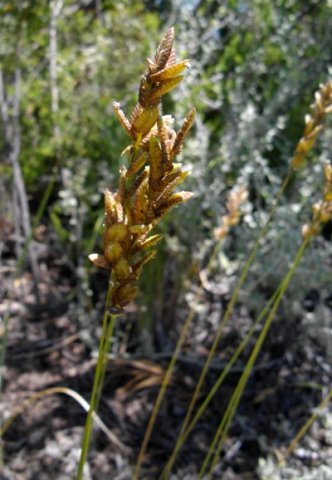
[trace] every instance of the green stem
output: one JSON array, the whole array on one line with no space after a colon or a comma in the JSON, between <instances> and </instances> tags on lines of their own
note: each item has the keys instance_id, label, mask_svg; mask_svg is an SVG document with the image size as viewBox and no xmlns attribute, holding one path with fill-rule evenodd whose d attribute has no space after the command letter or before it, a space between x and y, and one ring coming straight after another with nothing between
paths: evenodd
<instances>
[{"instance_id":1,"label":"green stem","mask_svg":"<svg viewBox=\"0 0 332 480\"><path fill-rule=\"evenodd\" d=\"M144 458L145 453L148 445L157 416L163 399L167 388L170 382L173 371L184 341L187 335L189 327L192 321L195 312L193 308L192 308L189 313L185 322L182 328L181 333L172 356L167 369L160 389L151 415L147 426L142 444L138 457L135 469L133 476L133 480L138 480L140 471Z\"/></svg>"},{"instance_id":2,"label":"green stem","mask_svg":"<svg viewBox=\"0 0 332 480\"><path fill-rule=\"evenodd\" d=\"M220 250L222 242L220 239L216 242L211 255L209 259L207 267L207 271L210 272L212 268L214 262Z\"/></svg>"},{"instance_id":3,"label":"green stem","mask_svg":"<svg viewBox=\"0 0 332 480\"><path fill-rule=\"evenodd\" d=\"M218 440L218 436L217 433L216 433L209 447L209 450L205 458L201 468L198 475L198 480L202 480L208 465L211 459L211 457L215 447ZM222 430L225 426L227 423L233 408L237 408L235 406L236 397L238 390L239 389L236 389L227 406L227 408L225 413L221 421L218 429Z\"/></svg>"},{"instance_id":4,"label":"green stem","mask_svg":"<svg viewBox=\"0 0 332 480\"><path fill-rule=\"evenodd\" d=\"M210 475L216 464L220 455L220 452L224 444L231 423L234 417L235 413L243 392L248 380L255 362L263 344L281 300L292 278L309 243L309 240L303 241L294 261L290 269L281 283L279 291L276 299L266 320L244 370L237 387L233 395L212 442L209 451L201 469L199 479L203 476L210 459L215 446L219 440L219 443L213 459L210 471Z\"/></svg>"},{"instance_id":5,"label":"green stem","mask_svg":"<svg viewBox=\"0 0 332 480\"><path fill-rule=\"evenodd\" d=\"M251 327L243 340L234 353L224 369L194 416L184 433L179 443L178 452L182 446L195 426L202 416L204 412L221 386L235 362L237 361L240 355L243 351L247 345L250 339L254 333L257 327L277 297L279 291L279 287L274 293ZM167 473L166 467L162 475L162 478L166 478L165 474ZM172 460L172 456L170 460Z\"/></svg>"},{"instance_id":6,"label":"green stem","mask_svg":"<svg viewBox=\"0 0 332 480\"><path fill-rule=\"evenodd\" d=\"M115 314L110 314L110 283L109 285L104 312L102 330L99 347L97 363L94 376L93 387L90 402L89 410L87 416L83 434L81 454L80 457L77 474L77 480L82 480L84 467L88 453L91 436L93 420L93 414L98 407L104 379L106 367L106 361L112 335L114 328L116 316Z\"/></svg>"},{"instance_id":7,"label":"green stem","mask_svg":"<svg viewBox=\"0 0 332 480\"><path fill-rule=\"evenodd\" d=\"M99 384L96 400L94 411L98 411L102 390L104 383L105 374L107 369L107 355L109 354L111 341L114 330L115 322L116 315L111 315L106 334L105 338L105 342L103 348L103 352L102 354L104 358L104 362L102 364L102 369L100 373Z\"/></svg>"},{"instance_id":8,"label":"green stem","mask_svg":"<svg viewBox=\"0 0 332 480\"><path fill-rule=\"evenodd\" d=\"M283 460L284 461L287 456L291 454L296 447L299 442L305 434L317 417L321 412L328 404L332 398L332 391L331 389L327 396L323 399L319 406L315 409L315 411L305 423L296 435L291 442L284 455Z\"/></svg>"},{"instance_id":9,"label":"green stem","mask_svg":"<svg viewBox=\"0 0 332 480\"><path fill-rule=\"evenodd\" d=\"M188 425L207 373L213 358L214 354L222 336L224 328L230 317L242 286L247 276L249 270L255 258L261 241L266 234L278 204L292 176L292 169L288 173L276 197L273 205L265 224L261 230L243 269L222 320L220 324L210 351L199 378L185 417L178 436L177 441L171 456L165 468L163 478L167 478L169 475L180 447L183 443L183 437Z\"/></svg>"},{"instance_id":10,"label":"green stem","mask_svg":"<svg viewBox=\"0 0 332 480\"><path fill-rule=\"evenodd\" d=\"M162 402L171 379L174 368L187 334L195 313L195 309L192 307L189 312L181 331L181 333L163 379L163 381L153 408L145 433L139 454L137 460L133 476L133 480L138 480L144 457L157 417ZM208 262L207 270L210 270L217 254L218 254L222 242L219 240L214 247Z\"/></svg>"}]
</instances>

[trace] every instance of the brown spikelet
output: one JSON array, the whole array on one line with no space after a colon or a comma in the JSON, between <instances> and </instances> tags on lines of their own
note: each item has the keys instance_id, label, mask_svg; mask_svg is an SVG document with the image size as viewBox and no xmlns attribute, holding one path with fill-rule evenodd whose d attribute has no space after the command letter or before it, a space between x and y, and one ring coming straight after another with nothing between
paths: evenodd
<instances>
[{"instance_id":1,"label":"brown spikelet","mask_svg":"<svg viewBox=\"0 0 332 480\"><path fill-rule=\"evenodd\" d=\"M131 136L131 124L130 122L125 115L122 110L119 103L115 102L113 102L113 109L120 123L128 135Z\"/></svg>"},{"instance_id":2,"label":"brown spikelet","mask_svg":"<svg viewBox=\"0 0 332 480\"><path fill-rule=\"evenodd\" d=\"M147 152L143 151L144 152L139 152L135 157L131 159L131 163L126 173L126 177L132 176L138 172L145 164L147 160L148 156Z\"/></svg>"},{"instance_id":3,"label":"brown spikelet","mask_svg":"<svg viewBox=\"0 0 332 480\"><path fill-rule=\"evenodd\" d=\"M152 101L159 100L160 97L174 89L182 80L184 76L176 76L178 77L171 78L167 80L166 80L161 84L153 89L150 96L150 100Z\"/></svg>"},{"instance_id":4,"label":"brown spikelet","mask_svg":"<svg viewBox=\"0 0 332 480\"><path fill-rule=\"evenodd\" d=\"M189 131L193 124L196 112L196 108L192 108L186 117L181 128L177 134L173 145L172 151L172 155L175 155L179 153L184 140Z\"/></svg>"},{"instance_id":5,"label":"brown spikelet","mask_svg":"<svg viewBox=\"0 0 332 480\"><path fill-rule=\"evenodd\" d=\"M115 193L114 198L117 202L117 205L120 204L122 208L126 195L126 179L127 181L126 175L127 171L125 167L123 165L120 169L119 187L117 192ZM119 218L119 222L123 220L123 218Z\"/></svg>"},{"instance_id":6,"label":"brown spikelet","mask_svg":"<svg viewBox=\"0 0 332 480\"><path fill-rule=\"evenodd\" d=\"M150 188L154 190L159 190L159 181L163 176L165 172L165 166L163 162L161 148L158 141L157 137L152 136L150 140L149 157L150 158L149 183Z\"/></svg>"},{"instance_id":7,"label":"brown spikelet","mask_svg":"<svg viewBox=\"0 0 332 480\"><path fill-rule=\"evenodd\" d=\"M156 255L156 251L154 250L147 253L139 260L134 263L132 267L133 271L133 275L135 278L139 278L142 269L144 265L148 262Z\"/></svg>"},{"instance_id":8,"label":"brown spikelet","mask_svg":"<svg viewBox=\"0 0 332 480\"><path fill-rule=\"evenodd\" d=\"M131 302L137 295L138 291L138 287L136 286L132 283L127 283L120 285L114 292L113 296L113 300L115 307L121 309Z\"/></svg>"},{"instance_id":9,"label":"brown spikelet","mask_svg":"<svg viewBox=\"0 0 332 480\"><path fill-rule=\"evenodd\" d=\"M118 220L117 210L116 206L116 202L113 197L112 193L108 190L107 189L104 193L105 218L105 224L106 228L107 226L117 222Z\"/></svg>"},{"instance_id":10,"label":"brown spikelet","mask_svg":"<svg viewBox=\"0 0 332 480\"><path fill-rule=\"evenodd\" d=\"M149 168L145 168L137 178L136 178L131 187L129 190L128 195L129 197L133 197L136 193L136 192L141 186L144 182L146 182L149 176Z\"/></svg>"},{"instance_id":11,"label":"brown spikelet","mask_svg":"<svg viewBox=\"0 0 332 480\"><path fill-rule=\"evenodd\" d=\"M132 135L142 134L142 136L146 135L151 129L156 122L159 114L159 109L155 106L150 107L148 106L144 108L139 103L135 108L133 113L131 117L131 131Z\"/></svg>"},{"instance_id":12,"label":"brown spikelet","mask_svg":"<svg viewBox=\"0 0 332 480\"><path fill-rule=\"evenodd\" d=\"M158 126L154 125L148 134L143 138L139 144L139 148L143 149L141 150L149 151L149 145L151 137L156 136L157 136L158 132L157 127Z\"/></svg>"},{"instance_id":13,"label":"brown spikelet","mask_svg":"<svg viewBox=\"0 0 332 480\"><path fill-rule=\"evenodd\" d=\"M189 68L190 64L190 60L184 60L180 62L167 67L156 73L151 75L150 78L153 82L159 82L172 78L176 77L181 73L187 68Z\"/></svg>"},{"instance_id":14,"label":"brown spikelet","mask_svg":"<svg viewBox=\"0 0 332 480\"><path fill-rule=\"evenodd\" d=\"M234 187L229 193L227 199L226 205L227 211L227 215L222 216L221 225L214 230L214 236L216 240L221 240L228 235L231 227L236 225L239 223L241 216L241 207L248 197L248 192L245 186L238 187Z\"/></svg>"},{"instance_id":15,"label":"brown spikelet","mask_svg":"<svg viewBox=\"0 0 332 480\"><path fill-rule=\"evenodd\" d=\"M172 195L167 198L164 202L160 204L156 212L158 214L156 215L161 215L165 214L168 210L175 206L185 202L186 201L187 201L193 196L192 192L180 192Z\"/></svg>"},{"instance_id":16,"label":"brown spikelet","mask_svg":"<svg viewBox=\"0 0 332 480\"><path fill-rule=\"evenodd\" d=\"M163 178L161 181L161 184L164 188L169 187L176 188L174 187L181 183L186 179L190 172L188 171L184 171L179 168L178 169L176 165L173 165L172 171L167 173Z\"/></svg>"},{"instance_id":17,"label":"brown spikelet","mask_svg":"<svg viewBox=\"0 0 332 480\"><path fill-rule=\"evenodd\" d=\"M168 59L166 66L167 67L174 65L176 62L176 52L173 44L171 51L171 52Z\"/></svg>"},{"instance_id":18,"label":"brown spikelet","mask_svg":"<svg viewBox=\"0 0 332 480\"><path fill-rule=\"evenodd\" d=\"M147 219L147 212L149 209L148 186L148 182L146 178L140 186L136 191L134 196L131 211L132 219L135 224L146 224L151 223Z\"/></svg>"},{"instance_id":19,"label":"brown spikelet","mask_svg":"<svg viewBox=\"0 0 332 480\"><path fill-rule=\"evenodd\" d=\"M149 58L147 58L146 63L147 61L148 71L149 74L153 74L157 70L157 66L155 62Z\"/></svg>"},{"instance_id":20,"label":"brown spikelet","mask_svg":"<svg viewBox=\"0 0 332 480\"><path fill-rule=\"evenodd\" d=\"M163 69L166 65L169 59L172 49L175 34L174 27L172 27L168 29L168 30L158 46L155 56L154 61L157 66L158 70Z\"/></svg>"},{"instance_id":21,"label":"brown spikelet","mask_svg":"<svg viewBox=\"0 0 332 480\"><path fill-rule=\"evenodd\" d=\"M326 202L332 202L332 164L329 162L325 162L323 169L324 177L324 193L323 200Z\"/></svg>"},{"instance_id":22,"label":"brown spikelet","mask_svg":"<svg viewBox=\"0 0 332 480\"><path fill-rule=\"evenodd\" d=\"M105 257L104 255L94 254L90 254L88 257L90 261L96 265L96 266L110 270L112 267L111 265Z\"/></svg>"},{"instance_id":23,"label":"brown spikelet","mask_svg":"<svg viewBox=\"0 0 332 480\"><path fill-rule=\"evenodd\" d=\"M312 208L313 213L311 223L303 225L302 230L302 235L305 240L311 240L311 238L319 234L323 226L328 222L332 220L332 164L326 161L323 167L324 184L322 200L314 204Z\"/></svg>"},{"instance_id":24,"label":"brown spikelet","mask_svg":"<svg viewBox=\"0 0 332 480\"><path fill-rule=\"evenodd\" d=\"M139 104L143 107L147 107L150 103L150 98L151 96L152 86L148 81L146 75L143 75L140 84L138 98Z\"/></svg>"},{"instance_id":25,"label":"brown spikelet","mask_svg":"<svg viewBox=\"0 0 332 480\"><path fill-rule=\"evenodd\" d=\"M170 179L165 181L164 184L164 188L161 194L160 193L156 199L155 199L153 203L153 207L156 209L164 202L165 202L177 185L183 182L184 179L188 176L189 172L176 172L175 176L171 181Z\"/></svg>"},{"instance_id":26,"label":"brown spikelet","mask_svg":"<svg viewBox=\"0 0 332 480\"><path fill-rule=\"evenodd\" d=\"M162 236L161 234L156 234L143 241L137 243L134 248L132 253L136 253L142 250L150 248L153 246L154 246L161 240Z\"/></svg>"},{"instance_id":27,"label":"brown spikelet","mask_svg":"<svg viewBox=\"0 0 332 480\"><path fill-rule=\"evenodd\" d=\"M169 147L167 141L167 135L164 123L161 116L159 116L157 120L157 124L160 142L162 161L163 162L165 171L169 171L172 167L172 163L170 161L170 154Z\"/></svg>"}]
</instances>

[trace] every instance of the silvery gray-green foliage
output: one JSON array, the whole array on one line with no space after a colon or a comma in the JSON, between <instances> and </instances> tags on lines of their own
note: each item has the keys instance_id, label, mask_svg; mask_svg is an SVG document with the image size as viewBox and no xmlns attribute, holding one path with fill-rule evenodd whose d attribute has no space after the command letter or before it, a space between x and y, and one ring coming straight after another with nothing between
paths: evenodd
<instances>
[{"instance_id":1,"label":"silvery gray-green foliage","mask_svg":"<svg viewBox=\"0 0 332 480\"><path fill-rule=\"evenodd\" d=\"M192 251L199 244L198 259L203 260L213 245L212 232L224 210L227 192L233 184L245 184L249 187L250 199L246 206L242 223L224 244L223 249L232 261L236 257L239 270L267 217L274 197L287 173L294 148L302 133L305 115L321 82L327 81L331 75L331 62L328 50L332 40L331 18L332 8L330 3L313 1L302 3L295 1L284 2L242 1L214 2L205 0L198 2L175 2L173 11L177 25L177 42L188 50L180 54L193 59L187 83L180 88L175 99L178 104L178 115L182 114L179 104L186 110L193 100L197 106L196 130L188 142L183 161L192 167L191 180L196 196L181 215L178 235L186 224L185 237ZM242 300L252 311L259 311L262 305L262 289L275 287L284 275L301 241L301 226L311 215L310 205L320 194L322 184L321 163L329 156L332 148L330 120L303 172L299 172L277 210L274 221L246 285ZM303 314L300 303L311 289L318 288L329 290L326 285L331 266L331 242L320 236L306 255L284 301L288 310L295 314ZM181 98L190 98L185 103ZM234 274L231 284L237 279Z\"/></svg>"}]
</instances>

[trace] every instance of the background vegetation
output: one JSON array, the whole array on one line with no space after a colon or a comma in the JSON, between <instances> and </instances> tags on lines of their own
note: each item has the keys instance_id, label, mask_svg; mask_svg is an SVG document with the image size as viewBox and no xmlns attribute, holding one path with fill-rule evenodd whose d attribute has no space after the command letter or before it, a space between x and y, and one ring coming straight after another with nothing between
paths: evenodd
<instances>
[{"instance_id":1,"label":"background vegetation","mask_svg":"<svg viewBox=\"0 0 332 480\"><path fill-rule=\"evenodd\" d=\"M184 149L182 161L192 171L185 188L194 192L194 198L171 215L159 227L165 238L156 259L148 265L142 280L139 298L119 325L113 353L154 356L172 351L189 305L195 302L195 321L185 350L197 358L205 354L239 273L285 176L295 147L302 134L304 119L320 83L331 79L332 5L331 0L224 0L99 0L7 1L0 1L0 91L2 135L0 139L0 250L1 254L0 293L2 322L9 316L25 314L11 310L10 302L19 301L28 309L34 322L61 298L64 302L67 317L90 354L96 347L107 277L88 262L87 256L99 248L102 219L102 191L116 187L122 151L128 142L112 111L112 101L120 101L124 111L129 112L135 104L137 88L146 57L151 55L160 36L170 25L175 25L178 57L192 59L192 66L181 86L164 102L164 111L174 115L178 124L193 104L197 110L196 122ZM234 316L238 340L280 282L299 246L301 226L311 214L311 205L321 194L321 163L331 157L332 129L326 127L307 164L287 190L241 295ZM331 351L332 261L332 227L329 223L307 253L284 299L279 319L286 337L298 327L306 347L317 344L327 359ZM213 231L220 223L229 190L235 185L245 185L249 193L241 222L224 241L213 266L214 272L204 293L197 296L199 274L204 269L214 244ZM15 290L14 276L32 285L26 297ZM15 322L9 322L8 343L15 328ZM332 373L328 370L326 380L328 385ZM55 281L57 292L51 292Z\"/></svg>"}]
</instances>

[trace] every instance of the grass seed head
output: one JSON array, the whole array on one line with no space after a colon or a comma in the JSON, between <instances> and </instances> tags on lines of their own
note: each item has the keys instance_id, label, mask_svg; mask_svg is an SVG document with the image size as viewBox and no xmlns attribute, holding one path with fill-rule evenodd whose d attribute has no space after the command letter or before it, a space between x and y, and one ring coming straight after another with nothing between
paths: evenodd
<instances>
[{"instance_id":1,"label":"grass seed head","mask_svg":"<svg viewBox=\"0 0 332 480\"><path fill-rule=\"evenodd\" d=\"M216 240L221 240L227 236L229 232L231 227L236 225L239 223L241 216L241 207L243 203L247 200L248 196L248 190L243 186L235 187L229 192L226 204L227 211L227 215L222 216L221 225L214 230L214 236Z\"/></svg>"},{"instance_id":2,"label":"grass seed head","mask_svg":"<svg viewBox=\"0 0 332 480\"><path fill-rule=\"evenodd\" d=\"M321 200L313 205L312 210L313 213L311 223L303 225L302 230L302 235L305 240L309 240L313 237L318 235L324 225L328 222L332 220L332 165L330 162L326 162L323 167L324 181L323 194Z\"/></svg>"},{"instance_id":3,"label":"grass seed head","mask_svg":"<svg viewBox=\"0 0 332 480\"><path fill-rule=\"evenodd\" d=\"M177 63L174 46L174 28L170 28L160 42L153 60L147 59L147 70L143 76L140 83L137 103L128 119L117 101L112 104L117 119L133 142L122 152L129 154L129 169L121 167L118 191L113 193L108 190L104 193L105 213L103 243L104 255L90 254L89 259L97 266L111 270L110 295L113 312L121 312L136 296L138 291L137 282L141 274L144 264L151 260L155 254L155 250L151 250L163 237L159 234L148 236L152 229L171 208L188 200L192 196L191 192L173 193L176 186L183 182L189 172L181 171L181 165L173 163L174 158L180 151L184 140L194 120L195 110L191 110L177 134L172 128L173 119L169 115L161 116L160 105L162 96L169 92L182 81L184 72L190 65L189 60L183 60Z\"/></svg>"},{"instance_id":4,"label":"grass seed head","mask_svg":"<svg viewBox=\"0 0 332 480\"><path fill-rule=\"evenodd\" d=\"M319 91L315 93L315 100L311 107L310 113L305 116L305 126L303 134L296 147L291 163L291 168L295 169L299 169L304 166L306 156L312 148L319 133L323 128L323 123L327 114L332 113L332 81L330 81L324 85L320 85Z\"/></svg>"}]
</instances>

